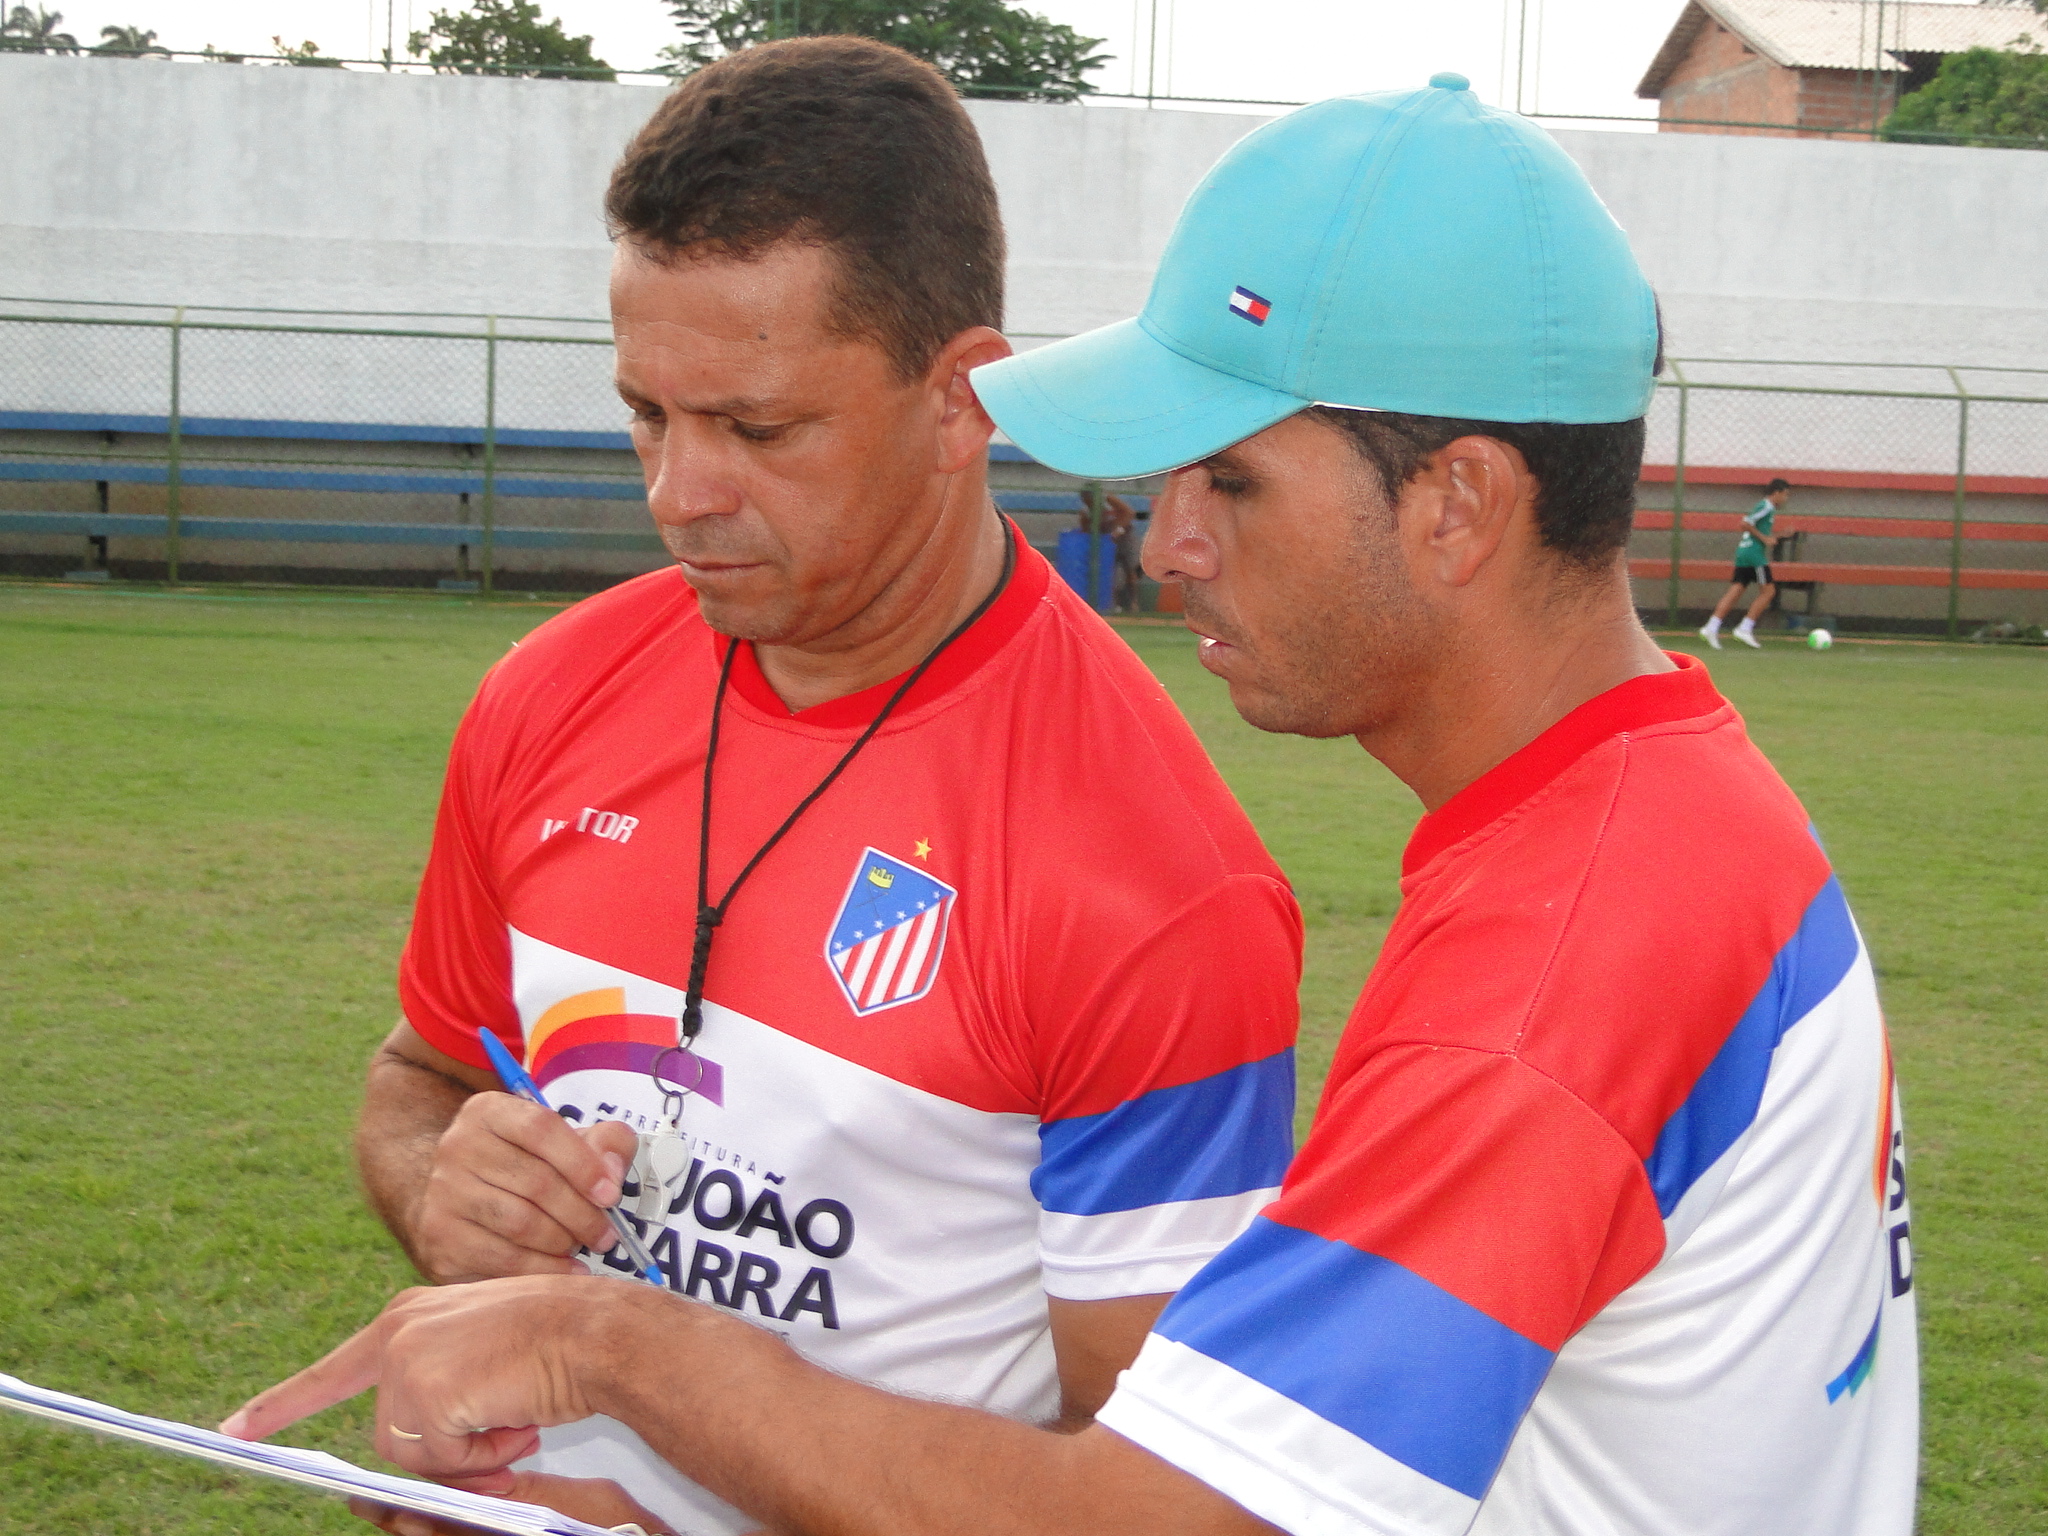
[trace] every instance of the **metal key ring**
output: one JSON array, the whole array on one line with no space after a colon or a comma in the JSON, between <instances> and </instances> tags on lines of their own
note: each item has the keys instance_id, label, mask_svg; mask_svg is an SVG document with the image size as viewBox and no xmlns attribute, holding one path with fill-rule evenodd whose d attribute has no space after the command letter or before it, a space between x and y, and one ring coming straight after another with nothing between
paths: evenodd
<instances>
[{"instance_id":1,"label":"metal key ring","mask_svg":"<svg viewBox=\"0 0 2048 1536\"><path fill-rule=\"evenodd\" d=\"M650 1067L650 1076L659 1084L666 1082L673 1086L661 1090L665 1096L671 1092L687 1095L701 1086L705 1073L705 1063L686 1046L679 1044L665 1047L658 1053ZM696 1065L696 1076L690 1084L684 1085L677 1079L662 1077L662 1067L666 1056L672 1053L686 1057Z\"/></svg>"},{"instance_id":2,"label":"metal key ring","mask_svg":"<svg viewBox=\"0 0 2048 1536\"><path fill-rule=\"evenodd\" d=\"M702 1083L705 1073L705 1064L685 1045L680 1044L662 1048L648 1070L661 1096L663 1111L673 1126L679 1126L687 1097ZM695 1062L697 1069L695 1079L687 1088L676 1080L662 1076L662 1066L666 1056L672 1052L683 1056Z\"/></svg>"}]
</instances>

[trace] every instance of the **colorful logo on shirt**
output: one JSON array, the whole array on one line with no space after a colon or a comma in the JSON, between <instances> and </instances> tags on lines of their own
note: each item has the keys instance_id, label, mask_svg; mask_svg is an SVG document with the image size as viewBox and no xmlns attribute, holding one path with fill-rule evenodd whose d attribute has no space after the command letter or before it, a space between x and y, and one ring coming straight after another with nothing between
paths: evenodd
<instances>
[{"instance_id":1,"label":"colorful logo on shirt","mask_svg":"<svg viewBox=\"0 0 2048 1536\"><path fill-rule=\"evenodd\" d=\"M676 1015L627 1013L624 988L612 986L576 994L549 1007L527 1032L524 1065L543 1090L554 1080L585 1069L657 1074L662 1082L723 1105L723 1073L720 1065L695 1053L677 1051L678 1021Z\"/></svg>"},{"instance_id":2,"label":"colorful logo on shirt","mask_svg":"<svg viewBox=\"0 0 2048 1536\"><path fill-rule=\"evenodd\" d=\"M1889 1259L1889 1294L1881 1297L1876 1316L1864 1340L1845 1368L1825 1386L1829 1403L1857 1394L1869 1377L1875 1364L1886 1303L1912 1290L1912 1261L1909 1218L1891 1219L1907 1205L1903 1129L1896 1124L1896 1092L1894 1067L1887 1038L1882 1044L1883 1054L1873 1186Z\"/></svg>"},{"instance_id":3,"label":"colorful logo on shirt","mask_svg":"<svg viewBox=\"0 0 2048 1536\"><path fill-rule=\"evenodd\" d=\"M923 871L870 847L864 850L830 930L824 956L856 1016L863 1016L923 998L930 990L942 959L950 913L958 891Z\"/></svg>"}]
</instances>

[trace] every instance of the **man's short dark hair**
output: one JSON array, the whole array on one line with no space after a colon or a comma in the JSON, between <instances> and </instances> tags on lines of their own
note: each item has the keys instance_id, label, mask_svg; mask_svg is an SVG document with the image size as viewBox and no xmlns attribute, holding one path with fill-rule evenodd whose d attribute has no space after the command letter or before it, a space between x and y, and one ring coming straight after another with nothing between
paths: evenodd
<instances>
[{"instance_id":1,"label":"man's short dark hair","mask_svg":"<svg viewBox=\"0 0 2048 1536\"><path fill-rule=\"evenodd\" d=\"M1538 484L1535 507L1541 543L1586 573L1603 569L1628 545L1646 436L1646 419L1604 424L1505 423L1317 406L1306 412L1345 433L1376 474L1388 502L1394 501L1432 455L1462 435L1488 436L1517 448ZM1657 342L1651 375L1661 377L1666 361L1661 299L1653 296Z\"/></svg>"},{"instance_id":2,"label":"man's short dark hair","mask_svg":"<svg viewBox=\"0 0 2048 1536\"><path fill-rule=\"evenodd\" d=\"M1537 484L1535 508L1540 542L1571 564L1589 571L1607 566L1629 541L1645 439L1644 419L1609 424L1503 423L1318 406L1308 413L1345 433L1375 473L1388 500L1393 501L1435 453L1459 437L1475 435L1493 438L1519 450Z\"/></svg>"},{"instance_id":3,"label":"man's short dark hair","mask_svg":"<svg viewBox=\"0 0 2048 1536\"><path fill-rule=\"evenodd\" d=\"M1781 491L1789 491L1792 487L1788 480L1781 478L1774 478L1769 483L1765 491L1766 497Z\"/></svg>"},{"instance_id":4,"label":"man's short dark hair","mask_svg":"<svg viewBox=\"0 0 2048 1536\"><path fill-rule=\"evenodd\" d=\"M751 48L711 64L679 83L629 145L607 189L606 211L613 238L630 238L659 260L699 251L745 260L789 239L829 249L838 269L827 322L844 334L872 339L884 349L904 381L921 375L944 342L972 325L1002 326L1005 249L995 189L977 132L952 86L933 67L894 47L859 37L790 39Z\"/></svg>"}]
</instances>

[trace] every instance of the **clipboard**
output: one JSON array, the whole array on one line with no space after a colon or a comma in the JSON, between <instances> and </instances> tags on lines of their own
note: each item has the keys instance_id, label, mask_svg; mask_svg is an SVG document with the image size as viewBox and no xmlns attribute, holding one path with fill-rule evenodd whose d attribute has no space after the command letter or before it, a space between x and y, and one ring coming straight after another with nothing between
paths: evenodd
<instances>
[{"instance_id":1,"label":"clipboard","mask_svg":"<svg viewBox=\"0 0 2048 1536\"><path fill-rule=\"evenodd\" d=\"M500 1536L614 1536L614 1532L538 1506L460 1490L425 1481L362 1469L324 1452L233 1439L212 1430L127 1412L98 1402L43 1388L0 1372L0 1407L78 1428L342 1496L355 1497Z\"/></svg>"}]
</instances>

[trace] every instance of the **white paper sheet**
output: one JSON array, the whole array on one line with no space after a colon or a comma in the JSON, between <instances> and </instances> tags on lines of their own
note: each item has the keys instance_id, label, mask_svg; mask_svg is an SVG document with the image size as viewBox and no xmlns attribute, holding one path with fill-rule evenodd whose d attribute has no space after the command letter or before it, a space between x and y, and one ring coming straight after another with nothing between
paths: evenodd
<instances>
[{"instance_id":1,"label":"white paper sheet","mask_svg":"<svg viewBox=\"0 0 2048 1536\"><path fill-rule=\"evenodd\" d=\"M77 1427L337 1494L368 1499L384 1505L507 1536L612 1536L607 1530L537 1506L462 1491L419 1480L365 1470L322 1452L233 1439L211 1430L126 1412L94 1401L38 1387L0 1373L0 1406Z\"/></svg>"}]
</instances>

